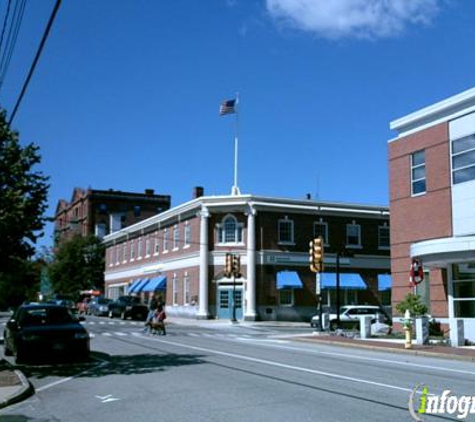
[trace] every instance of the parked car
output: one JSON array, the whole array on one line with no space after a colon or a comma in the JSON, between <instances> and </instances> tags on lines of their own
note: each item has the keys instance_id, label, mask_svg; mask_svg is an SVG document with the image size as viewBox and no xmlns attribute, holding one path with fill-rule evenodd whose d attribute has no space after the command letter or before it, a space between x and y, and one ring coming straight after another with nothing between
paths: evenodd
<instances>
[{"instance_id":1,"label":"parked car","mask_svg":"<svg viewBox=\"0 0 475 422\"><path fill-rule=\"evenodd\" d=\"M121 296L116 300L108 304L109 308L108 316L111 318L118 316L122 319L133 318L131 319L145 320L147 316L148 312L148 307L142 303L139 297L131 296Z\"/></svg>"},{"instance_id":2,"label":"parked car","mask_svg":"<svg viewBox=\"0 0 475 422\"><path fill-rule=\"evenodd\" d=\"M17 363L20 363L28 358L50 357L60 355L67 357L76 356L82 358L88 358L90 350L90 339L87 330L80 324L80 320L71 313L65 306L47 303L25 304L19 307L7 323L4 332L4 355L9 356L14 355Z\"/></svg>"},{"instance_id":3,"label":"parked car","mask_svg":"<svg viewBox=\"0 0 475 422\"><path fill-rule=\"evenodd\" d=\"M113 300L102 297L99 297L91 300L88 305L87 309L87 313L90 315L99 316L107 316L109 313L109 305L112 301Z\"/></svg>"},{"instance_id":4,"label":"parked car","mask_svg":"<svg viewBox=\"0 0 475 422\"><path fill-rule=\"evenodd\" d=\"M342 328L359 328L360 321L360 317L368 315L372 317L372 323L374 323L378 320L386 324L390 324L391 322L387 313L379 306L363 305L348 305L340 308L340 323ZM329 316L330 329L335 329L337 325L337 314L332 313ZM319 315L316 315L311 318L311 327L318 327L319 323Z\"/></svg>"}]
</instances>

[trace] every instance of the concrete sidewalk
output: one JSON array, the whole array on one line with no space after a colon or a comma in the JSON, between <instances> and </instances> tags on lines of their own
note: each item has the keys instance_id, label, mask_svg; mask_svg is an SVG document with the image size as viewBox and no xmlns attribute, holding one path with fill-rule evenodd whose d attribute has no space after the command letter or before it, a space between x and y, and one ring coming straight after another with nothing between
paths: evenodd
<instances>
[{"instance_id":1,"label":"concrete sidewalk","mask_svg":"<svg viewBox=\"0 0 475 422\"><path fill-rule=\"evenodd\" d=\"M34 389L32 385L20 370L15 370L5 359L0 359L0 409L11 405L27 398L34 393Z\"/></svg>"}]
</instances>

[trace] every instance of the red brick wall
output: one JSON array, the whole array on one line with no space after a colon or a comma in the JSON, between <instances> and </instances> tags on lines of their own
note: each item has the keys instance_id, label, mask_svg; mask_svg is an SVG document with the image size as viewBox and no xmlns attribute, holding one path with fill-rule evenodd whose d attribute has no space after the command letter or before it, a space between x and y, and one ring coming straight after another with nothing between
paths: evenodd
<instances>
[{"instance_id":1,"label":"red brick wall","mask_svg":"<svg viewBox=\"0 0 475 422\"><path fill-rule=\"evenodd\" d=\"M393 306L404 298L407 293L412 290L409 286L410 250L410 245L424 240L448 237L452 236L451 196L450 185L450 160L448 128L447 122L438 125L407 136L389 143L389 171L390 193L391 231L391 268L393 284L392 297ZM420 150L425 150L426 166L426 194L411 198L411 154ZM431 275L431 306L434 316L443 316L447 315L446 294L440 270Z\"/></svg>"}]
</instances>

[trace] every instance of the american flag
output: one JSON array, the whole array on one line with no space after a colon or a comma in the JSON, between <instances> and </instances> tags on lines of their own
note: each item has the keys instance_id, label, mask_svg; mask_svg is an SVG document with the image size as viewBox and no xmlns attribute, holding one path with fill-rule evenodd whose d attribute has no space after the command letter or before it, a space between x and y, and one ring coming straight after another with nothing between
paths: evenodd
<instances>
[{"instance_id":1,"label":"american flag","mask_svg":"<svg viewBox=\"0 0 475 422\"><path fill-rule=\"evenodd\" d=\"M223 115L236 113L236 99L231 99L233 100L227 100L222 102L220 106L219 115Z\"/></svg>"}]
</instances>

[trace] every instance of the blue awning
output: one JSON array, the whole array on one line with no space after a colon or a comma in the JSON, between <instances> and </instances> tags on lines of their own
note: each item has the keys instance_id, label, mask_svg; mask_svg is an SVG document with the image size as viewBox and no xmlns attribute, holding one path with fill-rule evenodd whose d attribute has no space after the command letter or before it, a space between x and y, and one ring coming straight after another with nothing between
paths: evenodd
<instances>
[{"instance_id":1,"label":"blue awning","mask_svg":"<svg viewBox=\"0 0 475 422\"><path fill-rule=\"evenodd\" d=\"M142 279L138 279L129 284L129 285L127 289L128 294L130 294L134 292L138 285L139 284L142 282Z\"/></svg>"},{"instance_id":2,"label":"blue awning","mask_svg":"<svg viewBox=\"0 0 475 422\"><path fill-rule=\"evenodd\" d=\"M359 274L355 273L340 273L340 287L345 288L366 289L367 287L365 283ZM336 273L321 273L321 284L322 288L336 288Z\"/></svg>"},{"instance_id":3,"label":"blue awning","mask_svg":"<svg viewBox=\"0 0 475 422\"><path fill-rule=\"evenodd\" d=\"M391 289L392 285L392 279L391 275L387 274L380 274L379 273L378 278L379 291Z\"/></svg>"},{"instance_id":4,"label":"blue awning","mask_svg":"<svg viewBox=\"0 0 475 422\"><path fill-rule=\"evenodd\" d=\"M147 292L149 292L162 291L166 289L166 280L167 282L166 276L158 276L160 277L151 278L148 283L143 286L140 291Z\"/></svg>"},{"instance_id":5,"label":"blue awning","mask_svg":"<svg viewBox=\"0 0 475 422\"><path fill-rule=\"evenodd\" d=\"M140 279L133 289L128 292L137 294L140 293L144 285L146 285L150 279L146 278L147 279Z\"/></svg>"},{"instance_id":6,"label":"blue awning","mask_svg":"<svg viewBox=\"0 0 475 422\"><path fill-rule=\"evenodd\" d=\"M302 288L303 286L302 282L297 272L291 271L281 271L277 273L277 280L276 285L277 289L291 288L298 289Z\"/></svg>"}]
</instances>

